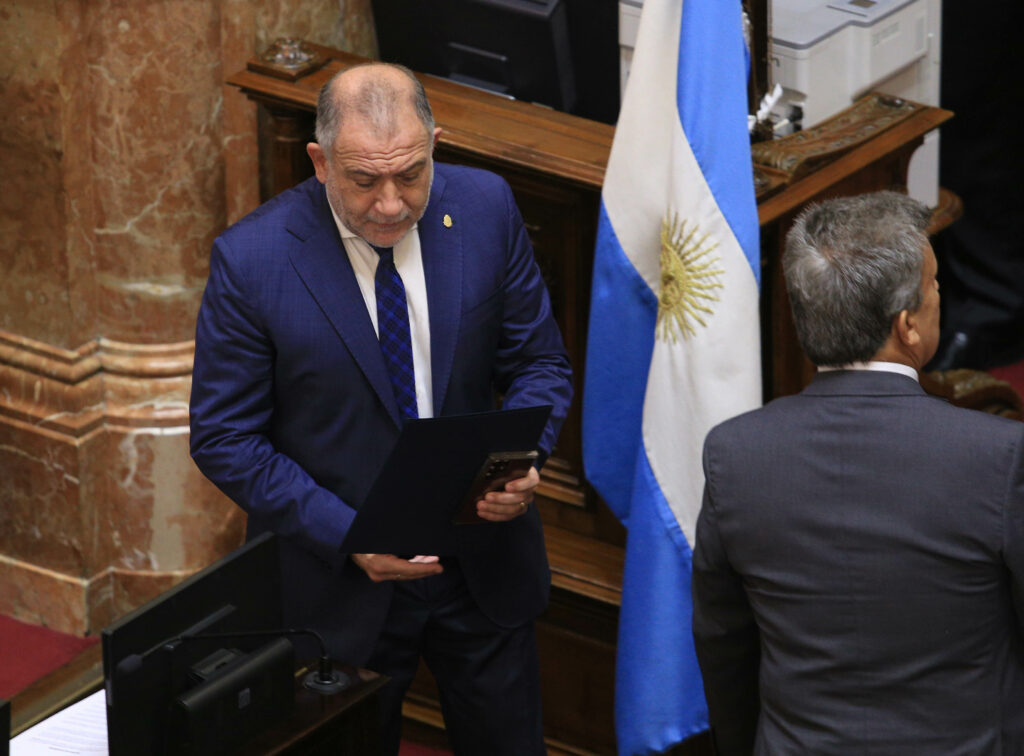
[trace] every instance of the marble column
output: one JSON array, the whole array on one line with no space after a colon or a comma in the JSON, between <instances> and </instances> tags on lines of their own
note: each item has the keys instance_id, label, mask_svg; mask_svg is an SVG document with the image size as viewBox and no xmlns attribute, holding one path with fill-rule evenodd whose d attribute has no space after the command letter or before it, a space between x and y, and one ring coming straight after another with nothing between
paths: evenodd
<instances>
[{"instance_id":1,"label":"marble column","mask_svg":"<svg viewBox=\"0 0 1024 756\"><path fill-rule=\"evenodd\" d=\"M255 52L266 50L278 37L293 37L341 49L371 58L376 57L377 48L370 0L354 0L286 2L282 0L223 0L222 29L224 71L226 75L243 69ZM258 160L258 107L235 88L224 84L225 171L227 190L227 222L232 224L259 205ZM306 6L300 13L295 6Z\"/></svg>"},{"instance_id":2,"label":"marble column","mask_svg":"<svg viewBox=\"0 0 1024 756\"><path fill-rule=\"evenodd\" d=\"M187 454L187 412L195 317L208 269L208 252L214 236L257 203L256 115L242 95L224 86L224 79L276 36L297 36L366 54L374 52L369 0L3 0L0 4L0 84L4 105L0 110L0 440L0 612L77 635L95 631L240 543L245 516L198 473Z\"/></svg>"}]
</instances>

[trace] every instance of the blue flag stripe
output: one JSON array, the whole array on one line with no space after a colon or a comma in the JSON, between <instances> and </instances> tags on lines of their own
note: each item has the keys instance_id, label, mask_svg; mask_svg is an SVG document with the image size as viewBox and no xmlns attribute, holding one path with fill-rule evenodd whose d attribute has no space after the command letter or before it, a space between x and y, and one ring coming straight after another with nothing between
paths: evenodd
<instances>
[{"instance_id":1,"label":"blue flag stripe","mask_svg":"<svg viewBox=\"0 0 1024 756\"><path fill-rule=\"evenodd\" d=\"M622 475L624 461L635 460L641 443L643 402L655 337L658 300L623 251L602 201L600 211L594 264L585 376L586 381L582 423L584 461L588 479L600 492L616 516L623 521L628 515L632 496L632 475Z\"/></svg>"},{"instance_id":2,"label":"blue flag stripe","mask_svg":"<svg viewBox=\"0 0 1024 756\"><path fill-rule=\"evenodd\" d=\"M743 67L745 56L740 3L720 0L683 0L681 21L679 64L676 96L680 121L690 146L720 209L745 253L756 280L760 284L759 229L750 160L736 160L736 155L749 155L749 136L747 124L746 74ZM707 18L730 16L725 21L706 23Z\"/></svg>"},{"instance_id":3,"label":"blue flag stripe","mask_svg":"<svg viewBox=\"0 0 1024 756\"><path fill-rule=\"evenodd\" d=\"M635 482L636 498L629 522L617 651L616 716L620 754L643 754L660 752L708 728L707 710L692 634L692 606L690 598L692 552L654 476L645 452L641 447Z\"/></svg>"}]
</instances>

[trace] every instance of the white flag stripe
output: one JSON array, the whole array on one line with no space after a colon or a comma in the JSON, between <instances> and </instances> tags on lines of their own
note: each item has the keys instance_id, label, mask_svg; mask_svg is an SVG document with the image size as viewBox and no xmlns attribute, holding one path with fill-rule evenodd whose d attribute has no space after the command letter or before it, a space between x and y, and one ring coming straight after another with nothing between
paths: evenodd
<instances>
[{"instance_id":1,"label":"white flag stripe","mask_svg":"<svg viewBox=\"0 0 1024 756\"><path fill-rule=\"evenodd\" d=\"M675 104L677 45L665 43L673 37L664 33L665 28L678 29L681 16L681 5L677 3L648 3L642 14L632 67L633 72L645 77L643 81L627 85L622 107L622 113L640 113L639 117L619 118L602 191L605 207L624 252L653 291L657 293L660 287L659 255L661 222L667 209L657 198L667 197L678 167L665 147L674 143L673 130L680 128Z\"/></svg>"},{"instance_id":2,"label":"white flag stripe","mask_svg":"<svg viewBox=\"0 0 1024 756\"><path fill-rule=\"evenodd\" d=\"M655 344L644 405L643 438L651 467L688 541L692 546L703 483L701 456L703 438L712 426L735 414L735 407L757 407L761 396L760 377L748 367L760 354L756 283L747 260L729 224L720 210L682 130L676 107L676 64L663 59L677 52L663 28L678 28L681 12L680 4L664 3L650 7L661 12L644 17L637 44L637 55L659 57L663 65L649 67L635 58L633 68L654 72L638 86L627 87L623 108L643 111L644 117L621 120L609 162L604 192L607 212L625 253L655 294L660 294L660 233L662 221L673 211L718 245L710 256L724 273L716 279L726 284L713 292L720 300L709 303L715 314L703 317L707 327L695 324L696 333L673 344L659 339ZM675 198L675 206L660 206L650 198ZM697 360L700 353L713 354L715 359ZM722 397L725 401L706 401L710 397Z\"/></svg>"}]
</instances>

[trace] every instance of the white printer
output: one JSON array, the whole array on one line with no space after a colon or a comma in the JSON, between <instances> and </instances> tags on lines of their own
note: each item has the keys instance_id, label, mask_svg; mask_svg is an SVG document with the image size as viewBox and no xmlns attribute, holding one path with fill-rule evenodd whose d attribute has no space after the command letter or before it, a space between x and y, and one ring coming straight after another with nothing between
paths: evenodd
<instances>
[{"instance_id":1,"label":"white printer","mask_svg":"<svg viewBox=\"0 0 1024 756\"><path fill-rule=\"evenodd\" d=\"M939 106L941 0L769 0L771 43L769 79L783 87L783 93L772 112L778 119L789 119L805 129L833 115L869 91L881 91L928 105ZM924 144L915 152L909 167L908 186L911 195L932 207L938 203L939 132L934 131L925 136ZM631 59L642 0L620 0L619 29L623 90Z\"/></svg>"},{"instance_id":2,"label":"white printer","mask_svg":"<svg viewBox=\"0 0 1024 756\"><path fill-rule=\"evenodd\" d=\"M783 94L774 109L776 116L798 120L806 128L828 118L868 91L879 91L929 105L939 106L941 0L771 0L771 78L783 86ZM931 207L938 203L939 134L937 130L927 134L923 145L913 154L908 173L908 193Z\"/></svg>"}]
</instances>

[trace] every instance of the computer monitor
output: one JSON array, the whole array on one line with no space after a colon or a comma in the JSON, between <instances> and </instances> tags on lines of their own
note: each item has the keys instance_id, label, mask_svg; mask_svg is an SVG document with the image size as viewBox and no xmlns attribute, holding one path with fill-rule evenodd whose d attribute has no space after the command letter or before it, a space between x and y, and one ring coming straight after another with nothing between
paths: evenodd
<instances>
[{"instance_id":1,"label":"computer monitor","mask_svg":"<svg viewBox=\"0 0 1024 756\"><path fill-rule=\"evenodd\" d=\"M373 10L381 59L401 63L417 71L432 74L527 101L538 102L563 111L571 111L576 103L576 87L566 6L562 0L373 0Z\"/></svg>"},{"instance_id":2,"label":"computer monitor","mask_svg":"<svg viewBox=\"0 0 1024 756\"><path fill-rule=\"evenodd\" d=\"M285 670L268 682L262 672L259 684L274 690L258 690L254 683L250 692L258 705L268 706L267 696L293 696L294 655L285 661L280 655L292 651L286 640L268 644L268 637L244 637L244 633L282 628L281 582L277 542L273 535L265 533L101 631L106 694L108 742L111 756L160 755L190 750L176 746L182 734L181 716L189 716L189 706L203 708L193 725L202 728L201 717L207 715L224 680L204 681L206 673L222 668L237 676L253 666L250 656L258 657L257 664L265 666L267 654L274 656L276 668ZM182 640L182 635L235 634L239 637ZM199 734L203 737L233 738L231 731ZM274 710L288 706L285 698L272 703ZM276 690L285 684L287 691Z\"/></svg>"}]
</instances>

